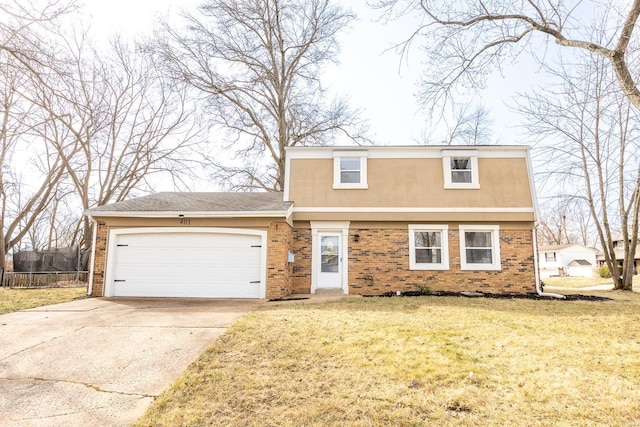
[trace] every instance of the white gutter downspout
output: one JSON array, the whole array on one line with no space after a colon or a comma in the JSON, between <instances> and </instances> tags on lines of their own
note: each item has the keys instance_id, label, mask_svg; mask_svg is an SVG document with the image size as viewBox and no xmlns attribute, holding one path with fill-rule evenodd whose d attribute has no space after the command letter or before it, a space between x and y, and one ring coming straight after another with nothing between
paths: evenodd
<instances>
[{"instance_id":1,"label":"white gutter downspout","mask_svg":"<svg viewBox=\"0 0 640 427\"><path fill-rule=\"evenodd\" d=\"M88 284L87 296L91 296L93 288L94 272L95 258L95 254L97 238L97 228L98 222L93 219L91 215L87 215L89 220L93 225L92 241L91 252L91 259Z\"/></svg>"},{"instance_id":2,"label":"white gutter downspout","mask_svg":"<svg viewBox=\"0 0 640 427\"><path fill-rule=\"evenodd\" d=\"M566 299L566 296L564 295L553 293L547 293L543 292L540 286L539 269L538 251L537 242L537 227L538 225L536 221L532 230L533 243L534 255L535 283L536 291L539 296L556 298L561 299Z\"/></svg>"}]
</instances>

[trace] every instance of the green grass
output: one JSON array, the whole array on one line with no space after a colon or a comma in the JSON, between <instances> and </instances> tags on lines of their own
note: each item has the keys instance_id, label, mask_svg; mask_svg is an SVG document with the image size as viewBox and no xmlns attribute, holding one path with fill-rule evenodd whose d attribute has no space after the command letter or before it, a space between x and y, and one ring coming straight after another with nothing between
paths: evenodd
<instances>
[{"instance_id":1,"label":"green grass","mask_svg":"<svg viewBox=\"0 0 640 427\"><path fill-rule=\"evenodd\" d=\"M80 287L51 288L41 289L28 289L8 288L0 287L0 314L3 314L26 309L47 305L70 301L86 294L86 286Z\"/></svg>"},{"instance_id":2,"label":"green grass","mask_svg":"<svg viewBox=\"0 0 640 427\"><path fill-rule=\"evenodd\" d=\"M640 328L640 295L622 292L608 292L617 300L604 302L477 299L447 297L347 298L335 302L270 304L240 319L167 390L138 422L137 426L421 426L585 426L640 425Z\"/></svg>"}]
</instances>

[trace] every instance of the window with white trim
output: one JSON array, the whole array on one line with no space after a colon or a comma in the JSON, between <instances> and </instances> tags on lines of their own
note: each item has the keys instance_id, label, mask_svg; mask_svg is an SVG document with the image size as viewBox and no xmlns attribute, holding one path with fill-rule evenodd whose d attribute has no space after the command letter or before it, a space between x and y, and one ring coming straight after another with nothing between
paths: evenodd
<instances>
[{"instance_id":1,"label":"window with white trim","mask_svg":"<svg viewBox=\"0 0 640 427\"><path fill-rule=\"evenodd\" d=\"M480 189L478 169L478 161L477 152L473 150L445 150L443 154L444 187L448 189Z\"/></svg>"},{"instance_id":2,"label":"window with white trim","mask_svg":"<svg viewBox=\"0 0 640 427\"><path fill-rule=\"evenodd\" d=\"M461 256L461 270L501 270L499 232L499 226L493 226L473 225L465 226L461 225L459 228Z\"/></svg>"},{"instance_id":3,"label":"window with white trim","mask_svg":"<svg viewBox=\"0 0 640 427\"><path fill-rule=\"evenodd\" d=\"M555 262L556 260L556 256L555 252L546 252L545 255L545 261L548 262Z\"/></svg>"},{"instance_id":4,"label":"window with white trim","mask_svg":"<svg viewBox=\"0 0 640 427\"><path fill-rule=\"evenodd\" d=\"M338 189L367 189L367 155L366 151L354 151L350 152L346 151L341 152L334 152L334 179L333 188Z\"/></svg>"},{"instance_id":5,"label":"window with white trim","mask_svg":"<svg viewBox=\"0 0 640 427\"><path fill-rule=\"evenodd\" d=\"M409 224L409 230L410 270L449 270L448 244L448 226L431 224L427 225L415 224Z\"/></svg>"}]
</instances>

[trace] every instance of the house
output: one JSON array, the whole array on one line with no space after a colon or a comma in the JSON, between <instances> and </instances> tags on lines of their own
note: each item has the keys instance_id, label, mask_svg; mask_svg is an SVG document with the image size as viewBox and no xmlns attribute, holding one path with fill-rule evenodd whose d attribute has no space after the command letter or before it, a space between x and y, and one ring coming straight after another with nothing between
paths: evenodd
<instances>
[{"instance_id":1,"label":"house","mask_svg":"<svg viewBox=\"0 0 640 427\"><path fill-rule=\"evenodd\" d=\"M621 232L613 236L613 242L614 252L619 265L623 265L624 257L624 239ZM636 247L634 257L633 274L637 275L640 268L640 239L639 237ZM606 264L603 252L597 255L597 261L600 266L602 266Z\"/></svg>"},{"instance_id":2,"label":"house","mask_svg":"<svg viewBox=\"0 0 640 427\"><path fill-rule=\"evenodd\" d=\"M597 266L596 257L598 250L578 244L567 244L565 245L541 246L538 248L539 254L539 259L540 277L545 278L553 276L562 276L593 277Z\"/></svg>"},{"instance_id":3,"label":"house","mask_svg":"<svg viewBox=\"0 0 640 427\"><path fill-rule=\"evenodd\" d=\"M160 193L95 208L87 211L95 228L89 294L99 296L209 297L278 299L293 294L331 292L365 295L425 290L440 291L476 291L498 293L534 293L536 272L534 251L536 207L528 147L521 146L445 146L379 147L296 147L287 149L284 193Z\"/></svg>"}]
</instances>

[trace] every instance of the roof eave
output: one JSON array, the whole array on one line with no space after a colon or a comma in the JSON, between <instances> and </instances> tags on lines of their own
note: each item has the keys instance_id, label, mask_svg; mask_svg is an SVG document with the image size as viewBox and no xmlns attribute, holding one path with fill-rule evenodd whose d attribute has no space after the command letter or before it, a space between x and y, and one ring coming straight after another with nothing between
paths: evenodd
<instances>
[{"instance_id":1,"label":"roof eave","mask_svg":"<svg viewBox=\"0 0 640 427\"><path fill-rule=\"evenodd\" d=\"M84 213L85 216L94 217L126 217L149 218L171 218L175 217L196 218L224 218L247 217L255 218L256 217L281 217L286 218L290 216L290 210L266 211L100 211L86 210Z\"/></svg>"}]
</instances>

